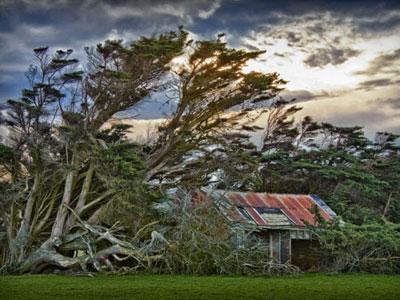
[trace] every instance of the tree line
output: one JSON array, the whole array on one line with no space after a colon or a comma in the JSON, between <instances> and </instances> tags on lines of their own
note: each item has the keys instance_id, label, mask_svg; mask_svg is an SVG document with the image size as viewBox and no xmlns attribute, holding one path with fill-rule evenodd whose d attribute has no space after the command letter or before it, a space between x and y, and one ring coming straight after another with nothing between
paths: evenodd
<instances>
[{"instance_id":1,"label":"tree line","mask_svg":"<svg viewBox=\"0 0 400 300\"><path fill-rule=\"evenodd\" d=\"M400 166L395 134L381 133L379 142L370 142L359 127L338 127L331 124L315 122L310 116L298 122L293 117L301 108L278 95L286 83L277 73L245 72L244 66L265 52L229 48L221 34L210 40L192 41L183 29L150 37L142 37L127 45L120 41L107 41L94 47L85 48L87 64L83 66L73 55L73 49L52 51L47 47L34 49L34 61L27 73L29 88L21 90L21 98L7 101L7 114L0 120L10 131L8 141L0 145L0 163L2 175L0 200L1 210L1 250L3 269L12 272L42 272L51 268L81 270L120 269L126 260L137 269L154 268L161 272L203 272L252 273L245 268L232 270L238 261L264 262L262 270L280 271L292 268L272 265L261 251L241 252L230 244L228 231L215 216L210 220L212 209L199 210L196 218L189 218L187 195L178 197L168 217L155 208L165 205L169 190L192 191L202 187L249 191L318 194L347 222L360 226L378 223L382 225L400 222ZM138 144L125 138L130 126L120 124L107 126L109 120L117 113L140 104L155 92L163 93L177 103L176 110L158 127L155 141ZM263 141L261 149L250 141L250 134L256 131L263 131ZM206 260L213 260L215 268L199 271ZM184 236L193 238L189 244L178 243ZM254 121L261 118L264 127L254 126ZM228 262L221 259L228 255L232 259Z\"/></svg>"}]
</instances>

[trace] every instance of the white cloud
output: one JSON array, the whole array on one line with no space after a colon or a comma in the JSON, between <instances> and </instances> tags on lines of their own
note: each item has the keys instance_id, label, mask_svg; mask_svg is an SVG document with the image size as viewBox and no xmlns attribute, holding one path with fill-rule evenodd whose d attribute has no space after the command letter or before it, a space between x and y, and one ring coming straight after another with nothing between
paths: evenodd
<instances>
[{"instance_id":1,"label":"white cloud","mask_svg":"<svg viewBox=\"0 0 400 300\"><path fill-rule=\"evenodd\" d=\"M349 18L341 18L330 13L313 14L294 17L279 15L280 23L276 25L262 26L258 29L250 32L247 36L242 38L242 44L268 50L258 61L250 64L248 68L270 72L275 71L281 74L282 78L289 81L287 88L293 90L307 90L317 94L326 91L333 92L353 89L366 78L354 75L355 72L366 68L369 61L378 55L382 49L389 51L399 47L400 28L395 32L382 33L365 36L357 31L356 20ZM309 65L314 55L319 59ZM319 63L319 67L315 67Z\"/></svg>"},{"instance_id":2,"label":"white cloud","mask_svg":"<svg viewBox=\"0 0 400 300\"><path fill-rule=\"evenodd\" d=\"M199 17L203 19L206 19L210 17L215 13L217 9L221 7L221 2L222 1L218 0L214 2L208 10L206 9L201 9L198 14Z\"/></svg>"},{"instance_id":3,"label":"white cloud","mask_svg":"<svg viewBox=\"0 0 400 300\"><path fill-rule=\"evenodd\" d=\"M24 23L18 27L18 32L23 32L27 35L33 38L38 38L45 37L47 38L56 34L58 30L54 27L49 25L45 26L32 25Z\"/></svg>"},{"instance_id":4,"label":"white cloud","mask_svg":"<svg viewBox=\"0 0 400 300\"><path fill-rule=\"evenodd\" d=\"M158 15L162 15L175 17L185 22L191 23L194 17L198 17L204 19L206 19L213 15L217 9L221 6L220 0L213 1L207 0L202 0L200 1L176 1L168 3L162 2L154 2L140 1L123 5L110 4L105 2L101 4L106 14L111 17L117 19L121 19L131 17L155 17Z\"/></svg>"}]
</instances>

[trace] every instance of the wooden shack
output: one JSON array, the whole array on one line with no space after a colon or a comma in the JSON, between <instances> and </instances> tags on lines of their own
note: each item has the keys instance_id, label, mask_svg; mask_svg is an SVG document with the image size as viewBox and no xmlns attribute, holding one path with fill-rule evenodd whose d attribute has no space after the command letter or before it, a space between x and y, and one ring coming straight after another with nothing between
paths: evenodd
<instances>
[{"instance_id":1,"label":"wooden shack","mask_svg":"<svg viewBox=\"0 0 400 300\"><path fill-rule=\"evenodd\" d=\"M289 262L297 265L305 269L310 267L310 265L315 264L315 255L312 254L316 244L313 240L308 226L318 226L318 224L315 211L318 211L320 217L328 223L337 215L325 202L315 195L279 194L258 193L250 192L240 192L217 190L198 192L192 200L196 202L212 201L217 205L234 230L239 235L249 231L253 232L269 244L269 251L271 256L276 262L283 263Z\"/></svg>"}]
</instances>

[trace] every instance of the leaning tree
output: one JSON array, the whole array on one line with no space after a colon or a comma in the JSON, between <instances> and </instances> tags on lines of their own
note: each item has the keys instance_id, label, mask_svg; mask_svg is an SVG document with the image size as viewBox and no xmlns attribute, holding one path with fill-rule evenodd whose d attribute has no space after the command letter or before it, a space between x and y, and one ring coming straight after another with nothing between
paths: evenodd
<instances>
[{"instance_id":1,"label":"leaning tree","mask_svg":"<svg viewBox=\"0 0 400 300\"><path fill-rule=\"evenodd\" d=\"M9 116L5 119L12 132L8 145L2 145L1 165L11 174L11 180L2 184L1 202L3 207L2 217L7 229L7 243L3 248L8 266L23 272L40 272L49 267L81 269L106 267L113 270L112 261L133 256L137 261L150 263L160 249L168 244L160 234L154 231L149 243L140 243L141 229L131 237L121 236L117 225L105 226L102 215L118 201L126 201L143 208L151 197L146 182L180 177L181 182L197 180L202 183L205 176L217 168L215 152L210 151L210 145L216 145L229 156L237 152L229 147L233 139L228 130L254 130L254 126L246 125L256 117L251 112L260 101L266 101L272 110L283 104L276 96L285 82L275 73L243 72L247 62L258 57L263 51L248 51L229 48L219 35L218 39L194 42L187 40L187 33L181 30L149 38L141 38L126 46L120 41L108 41L93 48L86 48L88 66L81 70L77 59L71 58L72 50L60 50L51 55L47 47L34 49L36 63L27 71L31 88L23 90L21 99L8 101ZM140 103L155 91L172 92L178 107L160 128L156 144L139 145L123 139L126 128L121 125L105 129L106 124L114 114ZM196 166L185 167L185 161L195 151L201 152L203 162Z\"/></svg>"}]
</instances>

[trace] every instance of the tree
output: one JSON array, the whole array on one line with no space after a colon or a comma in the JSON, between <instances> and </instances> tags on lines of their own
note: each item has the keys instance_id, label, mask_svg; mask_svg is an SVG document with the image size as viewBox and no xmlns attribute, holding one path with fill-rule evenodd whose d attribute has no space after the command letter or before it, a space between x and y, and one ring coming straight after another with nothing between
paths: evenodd
<instances>
[{"instance_id":1,"label":"tree","mask_svg":"<svg viewBox=\"0 0 400 300\"><path fill-rule=\"evenodd\" d=\"M390 221L399 222L398 217L394 217L398 212L398 184L398 159L397 148L393 142L394 136L385 143L380 145L374 144L365 137L360 127L338 127L328 123L316 124L309 118L305 118L297 127L301 129L295 134L283 134L287 139L292 136L285 148L280 148L278 143L269 142L271 149L263 154L259 164L261 172L258 180L256 179L256 190L261 191L285 193L316 194L322 198L342 217L347 221L357 224L362 224L366 222L377 222L384 216L390 216ZM294 132L297 125L293 125L289 131ZM305 133L305 125L310 129Z\"/></svg>"},{"instance_id":2,"label":"tree","mask_svg":"<svg viewBox=\"0 0 400 300\"><path fill-rule=\"evenodd\" d=\"M210 150L209 145L227 144L229 139L228 135L237 130L253 130L253 127L245 127L244 125L257 117L251 117L249 113L256 108L255 103L262 101L271 101L274 106L284 105L276 97L285 81L279 78L278 73L261 73L255 72L245 73L243 69L248 61L256 58L265 51L246 51L229 48L222 39L224 35L219 35L216 40L210 40L193 42L189 41L187 45L189 54L185 57L185 62L172 70L174 77L173 90L177 99L177 110L160 129L160 136L155 146L151 151L148 162L149 168L146 178L151 179L156 176L170 178L176 177L179 172L182 176L183 163L181 159L187 159L187 155L196 150L202 161L188 168L194 170L198 179L204 173L209 174L217 169L212 163L204 163L212 160L214 151ZM251 119L246 121L246 117Z\"/></svg>"},{"instance_id":3,"label":"tree","mask_svg":"<svg viewBox=\"0 0 400 300\"><path fill-rule=\"evenodd\" d=\"M109 224L104 228L104 210L121 201L143 206L147 205L146 198L151 198L145 181L150 180L176 167L194 150L203 151L210 142L215 143L223 138L228 126L240 127L239 120L248 114L248 104L275 97L284 81L276 74L246 73L242 71L247 61L255 58L263 52L249 52L229 48L221 40L221 35L217 40L193 42L186 41L187 33L181 30L162 34L156 37L139 39L128 46L124 46L121 41L107 41L93 49L86 49L88 57L88 67L86 71L77 69L77 60L72 58L72 50L60 50L50 56L48 48L35 49L36 65L31 66L29 74L31 89L23 91L22 99L8 101L10 113L8 120L13 129L13 148L19 151L18 165L26 172L16 172L6 217L9 231L8 246L8 265L16 265L19 270L39 272L49 267L86 269L93 267L98 270L103 266L113 270L111 259L119 254L125 256L133 255L142 256L150 251L138 246L137 242L116 236L119 227ZM163 90L165 83L173 75L178 98L178 109L161 129L157 144L142 146L130 143L123 138L126 128L119 126L104 130L103 126L116 113L139 103L153 92ZM176 69L172 67L174 58L183 55L187 62ZM82 257L73 256L76 250L85 251ZM153 239L162 240L162 236L154 232ZM12 161L4 155L4 165ZM208 165L204 170L209 173L212 167Z\"/></svg>"},{"instance_id":4,"label":"tree","mask_svg":"<svg viewBox=\"0 0 400 300\"><path fill-rule=\"evenodd\" d=\"M13 147L23 154L20 162L27 170L25 176L20 176L19 181L27 179L27 190L17 190L9 207L23 207L22 220L18 220L16 211L11 210L9 216L9 262L21 264L37 247L54 252L61 242L61 236L70 230L78 220L70 211L73 206L75 214L85 214L90 220L90 212L95 213L99 206L103 205L103 199L111 200L112 190L103 190L104 194L94 199L89 196L93 189L91 185L96 168L94 164L95 153L102 147L108 148L105 142L98 138L102 126L114 113L136 104L156 88L159 80L168 69L167 64L173 57L180 54L186 34L182 31L177 33L171 32L152 38L142 38L125 48L119 42L106 41L104 45L99 44L95 50L87 50L89 57L89 69L86 73L73 67L79 62L71 57L73 50L59 50L51 56L47 47L35 49L36 64L30 67L28 74L31 89L23 90L21 100L9 100L9 117L7 121L13 130ZM51 235L45 235L51 225ZM132 158L125 156L122 160ZM57 118L62 122L56 123Z\"/></svg>"}]
</instances>

